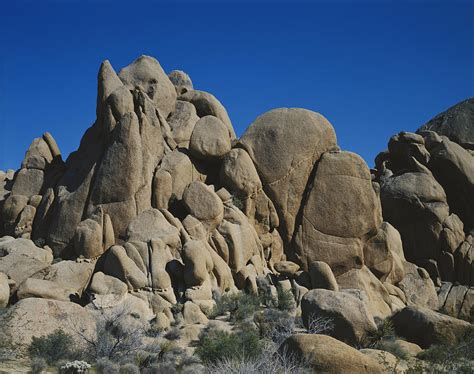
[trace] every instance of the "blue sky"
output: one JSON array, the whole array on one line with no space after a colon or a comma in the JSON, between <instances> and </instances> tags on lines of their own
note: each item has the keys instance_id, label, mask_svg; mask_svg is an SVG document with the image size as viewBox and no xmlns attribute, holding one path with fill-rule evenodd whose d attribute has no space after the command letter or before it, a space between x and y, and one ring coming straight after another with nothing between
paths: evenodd
<instances>
[{"instance_id":1,"label":"blue sky","mask_svg":"<svg viewBox=\"0 0 474 374\"><path fill-rule=\"evenodd\" d=\"M84 131L95 121L96 74L102 60L109 59L117 71L143 53L156 57L166 71L181 69L189 73L196 88L214 93L227 109L239 136L259 114L277 107L302 107L319 112L328 118L335 128L341 148L360 153L371 167L376 154L385 148L390 136L402 130L413 131L437 113L474 94L474 1L401 2L381 1L274 3L269 1L232 3L175 2L171 3L154 2L70 1L2 1L0 7L0 169L18 168L31 140L46 131L52 132L65 157L76 148Z\"/></svg>"}]
</instances>

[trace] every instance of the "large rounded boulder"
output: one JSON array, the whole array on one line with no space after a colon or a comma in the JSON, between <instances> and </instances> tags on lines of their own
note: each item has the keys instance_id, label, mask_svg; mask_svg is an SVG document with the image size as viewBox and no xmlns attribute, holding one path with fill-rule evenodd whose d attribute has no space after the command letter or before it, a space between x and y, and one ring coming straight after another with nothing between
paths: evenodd
<instances>
[{"instance_id":1,"label":"large rounded boulder","mask_svg":"<svg viewBox=\"0 0 474 374\"><path fill-rule=\"evenodd\" d=\"M283 239L288 244L291 240L295 227L297 215L300 209L304 192L307 188L309 177L313 169L314 164L324 152L334 149L337 145L336 136L333 128L329 121L320 114L302 108L280 108L269 111L258 117L249 127L240 139L240 146L246 150L254 163L263 184L265 191L274 204L280 218L280 227Z\"/></svg>"}]
</instances>

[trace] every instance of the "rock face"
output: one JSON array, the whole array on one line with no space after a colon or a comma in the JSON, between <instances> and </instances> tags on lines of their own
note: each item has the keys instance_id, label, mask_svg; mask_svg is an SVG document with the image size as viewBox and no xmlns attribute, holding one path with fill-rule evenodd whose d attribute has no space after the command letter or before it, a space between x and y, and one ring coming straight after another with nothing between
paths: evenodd
<instances>
[{"instance_id":1,"label":"rock face","mask_svg":"<svg viewBox=\"0 0 474 374\"><path fill-rule=\"evenodd\" d=\"M278 295L278 286L292 294L307 326L315 316L334 319L333 337L354 345L369 331L376 329L375 320L398 314L400 331L418 319L437 335L454 336L462 324L424 310L440 310L455 317L469 319L473 303L474 261L473 231L474 227L474 183L471 99L445 113L414 133L402 132L392 137L371 171L359 155L339 149L334 128L323 115L301 108L280 108L261 114L238 140L226 109L213 94L195 89L189 75L176 69L167 75L157 60L143 55L117 74L108 60L99 68L96 120L84 134L78 149L63 161L57 144L49 132L32 141L18 170L0 172L0 307L7 307L13 321L20 324L22 315L31 316L34 325L28 336L64 325L64 316L71 315L88 327L89 311L129 305L143 322L154 321L159 328L168 329L175 320L176 304L183 305L184 323L190 325L189 334L196 337L200 325L205 325L219 294L241 290L255 294ZM371 359L326 336L299 336L286 342L324 372L380 372ZM346 360L326 367L327 361L342 358ZM322 358L315 352L324 348L329 358Z\"/></svg>"}]
</instances>

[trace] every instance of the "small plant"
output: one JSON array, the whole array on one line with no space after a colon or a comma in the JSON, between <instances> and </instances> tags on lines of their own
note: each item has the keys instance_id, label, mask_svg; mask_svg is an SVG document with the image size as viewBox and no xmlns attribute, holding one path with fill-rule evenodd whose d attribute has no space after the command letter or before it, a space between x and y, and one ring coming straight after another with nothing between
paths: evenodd
<instances>
[{"instance_id":1,"label":"small plant","mask_svg":"<svg viewBox=\"0 0 474 374\"><path fill-rule=\"evenodd\" d=\"M175 204L178 200L178 198L176 194L174 193L172 193L170 197L168 202L168 206L170 207Z\"/></svg>"},{"instance_id":2,"label":"small plant","mask_svg":"<svg viewBox=\"0 0 474 374\"><path fill-rule=\"evenodd\" d=\"M392 338L395 336L395 332L392 320L388 318L379 323L376 330L371 330L366 332L365 340L366 340L365 344L371 348L378 348L380 344L381 344L383 340Z\"/></svg>"},{"instance_id":3,"label":"small plant","mask_svg":"<svg viewBox=\"0 0 474 374\"><path fill-rule=\"evenodd\" d=\"M77 361L68 362L63 365L60 366L60 373L63 374L79 374L86 373L91 367L91 365L84 361L80 361L76 360Z\"/></svg>"},{"instance_id":4,"label":"small plant","mask_svg":"<svg viewBox=\"0 0 474 374\"><path fill-rule=\"evenodd\" d=\"M136 318L133 312L129 311L128 308L119 308L115 310L104 312L97 318L96 325L96 336L93 338L89 337L80 327L76 326L72 323L75 332L82 340L86 348L84 353L92 362L102 358L107 358L112 360L135 356L141 348L143 344L143 338L146 334L146 330L144 325L139 320L135 321L129 317Z\"/></svg>"},{"instance_id":5,"label":"small plant","mask_svg":"<svg viewBox=\"0 0 474 374\"><path fill-rule=\"evenodd\" d=\"M227 312L230 312L232 319L236 321L241 321L249 317L252 317L255 311L259 308L260 304L260 299L256 296L244 293L245 292L237 292L239 293L226 294L221 296L216 302L216 304L210 314L210 318L214 318Z\"/></svg>"},{"instance_id":6,"label":"small plant","mask_svg":"<svg viewBox=\"0 0 474 374\"><path fill-rule=\"evenodd\" d=\"M396 340L392 338L387 338L389 339L385 339L381 340L377 346L377 348L391 353L398 358L404 360L408 360L409 357L407 353L400 345Z\"/></svg>"},{"instance_id":7,"label":"small plant","mask_svg":"<svg viewBox=\"0 0 474 374\"><path fill-rule=\"evenodd\" d=\"M39 374L43 372L48 366L48 365L45 359L37 357L32 359L30 366L32 374Z\"/></svg>"},{"instance_id":8,"label":"small plant","mask_svg":"<svg viewBox=\"0 0 474 374\"><path fill-rule=\"evenodd\" d=\"M295 318L291 316L287 313L276 309L266 309L261 312L256 314L254 318L254 321L259 331L261 338L268 339L278 345L279 345L287 338L293 334L296 326L295 322Z\"/></svg>"},{"instance_id":9,"label":"small plant","mask_svg":"<svg viewBox=\"0 0 474 374\"><path fill-rule=\"evenodd\" d=\"M98 374L119 374L120 366L106 358L101 358L97 360L95 367Z\"/></svg>"},{"instance_id":10,"label":"small plant","mask_svg":"<svg viewBox=\"0 0 474 374\"><path fill-rule=\"evenodd\" d=\"M73 357L73 353L71 349L74 345L73 338L61 330L59 329L50 334L42 337L33 337L29 349L30 358L43 358L47 363L51 365L62 359L69 359Z\"/></svg>"},{"instance_id":11,"label":"small plant","mask_svg":"<svg viewBox=\"0 0 474 374\"><path fill-rule=\"evenodd\" d=\"M281 287L277 287L277 293L278 297L277 306L278 309L284 311L292 311L295 307L295 303L293 295L291 291L292 290L286 290Z\"/></svg>"},{"instance_id":12,"label":"small plant","mask_svg":"<svg viewBox=\"0 0 474 374\"><path fill-rule=\"evenodd\" d=\"M246 327L235 333L218 330L211 330L203 333L199 340L199 344L194 353L205 363L215 363L221 360L226 359L232 360L234 359L253 358L257 357L261 354L263 346L256 331L250 328Z\"/></svg>"},{"instance_id":13,"label":"small plant","mask_svg":"<svg viewBox=\"0 0 474 374\"><path fill-rule=\"evenodd\" d=\"M280 352L271 346L264 348L260 355L249 357L226 357L215 362L209 362L206 366L206 373L219 374L236 373L243 374L258 373L267 374L280 373L284 374L311 373L310 364L305 358L301 358L286 352Z\"/></svg>"},{"instance_id":14,"label":"small plant","mask_svg":"<svg viewBox=\"0 0 474 374\"><path fill-rule=\"evenodd\" d=\"M334 321L328 317L318 316L312 313L307 320L307 332L310 334L330 334L334 327Z\"/></svg>"},{"instance_id":15,"label":"small plant","mask_svg":"<svg viewBox=\"0 0 474 374\"><path fill-rule=\"evenodd\" d=\"M244 209L244 203L242 199L238 196L236 194L232 194L232 204L239 209L242 210Z\"/></svg>"},{"instance_id":16,"label":"small plant","mask_svg":"<svg viewBox=\"0 0 474 374\"><path fill-rule=\"evenodd\" d=\"M135 364L131 363L126 363L120 367L120 374L140 374L140 370L139 369Z\"/></svg>"},{"instance_id":17,"label":"small plant","mask_svg":"<svg viewBox=\"0 0 474 374\"><path fill-rule=\"evenodd\" d=\"M438 373L470 373L474 372L474 328L473 328L463 336L458 343L453 345L445 344L439 344L433 345L418 354L417 358L421 359L438 367L439 369Z\"/></svg>"},{"instance_id":18,"label":"small plant","mask_svg":"<svg viewBox=\"0 0 474 374\"><path fill-rule=\"evenodd\" d=\"M179 327L178 326L174 326L165 334L165 338L169 340L178 340L181 336L181 331Z\"/></svg>"},{"instance_id":19,"label":"small plant","mask_svg":"<svg viewBox=\"0 0 474 374\"><path fill-rule=\"evenodd\" d=\"M42 248L46 245L46 241L45 238L38 238L33 241L36 247Z\"/></svg>"},{"instance_id":20,"label":"small plant","mask_svg":"<svg viewBox=\"0 0 474 374\"><path fill-rule=\"evenodd\" d=\"M173 315L176 315L182 313L184 306L184 304L182 303L176 303L171 306L171 311Z\"/></svg>"}]
</instances>

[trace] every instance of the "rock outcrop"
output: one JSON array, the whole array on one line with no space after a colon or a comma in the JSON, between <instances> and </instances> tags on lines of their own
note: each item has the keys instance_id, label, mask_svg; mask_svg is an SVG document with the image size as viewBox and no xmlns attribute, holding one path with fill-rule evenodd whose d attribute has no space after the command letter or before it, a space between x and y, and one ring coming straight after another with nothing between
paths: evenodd
<instances>
[{"instance_id":1,"label":"rock outcrop","mask_svg":"<svg viewBox=\"0 0 474 374\"><path fill-rule=\"evenodd\" d=\"M63 325L62 316L72 315L88 327L90 311L128 304L142 320L152 320L166 330L174 320L173 310L182 304L185 324L204 326L219 295L239 289L255 294L277 294L277 287L291 292L306 324L313 317L330 317L336 326L331 335L350 344L357 344L367 332L377 329L376 321L395 315L397 327L407 336L406 327L420 320L438 336L446 329L449 338L464 322L435 314L438 308L454 317L468 319L472 313L474 276L474 176L471 99L447 111L414 133L402 132L390 139L387 150L378 155L373 170L356 154L338 149L334 126L323 115L301 108L279 108L260 115L238 139L226 110L214 95L195 89L190 77L178 69L167 75L155 58L142 56L117 74L108 60L99 68L96 120L85 132L78 149L63 162L56 140L47 132L32 142L18 171L0 172L0 307L8 307L12 321L31 315L33 328L48 333L54 324ZM313 350L325 349L331 359L346 359L331 372L381 372L372 358L328 337L303 335L290 338L285 344L319 367L325 361ZM45 314L32 316L35 309Z\"/></svg>"}]
</instances>

